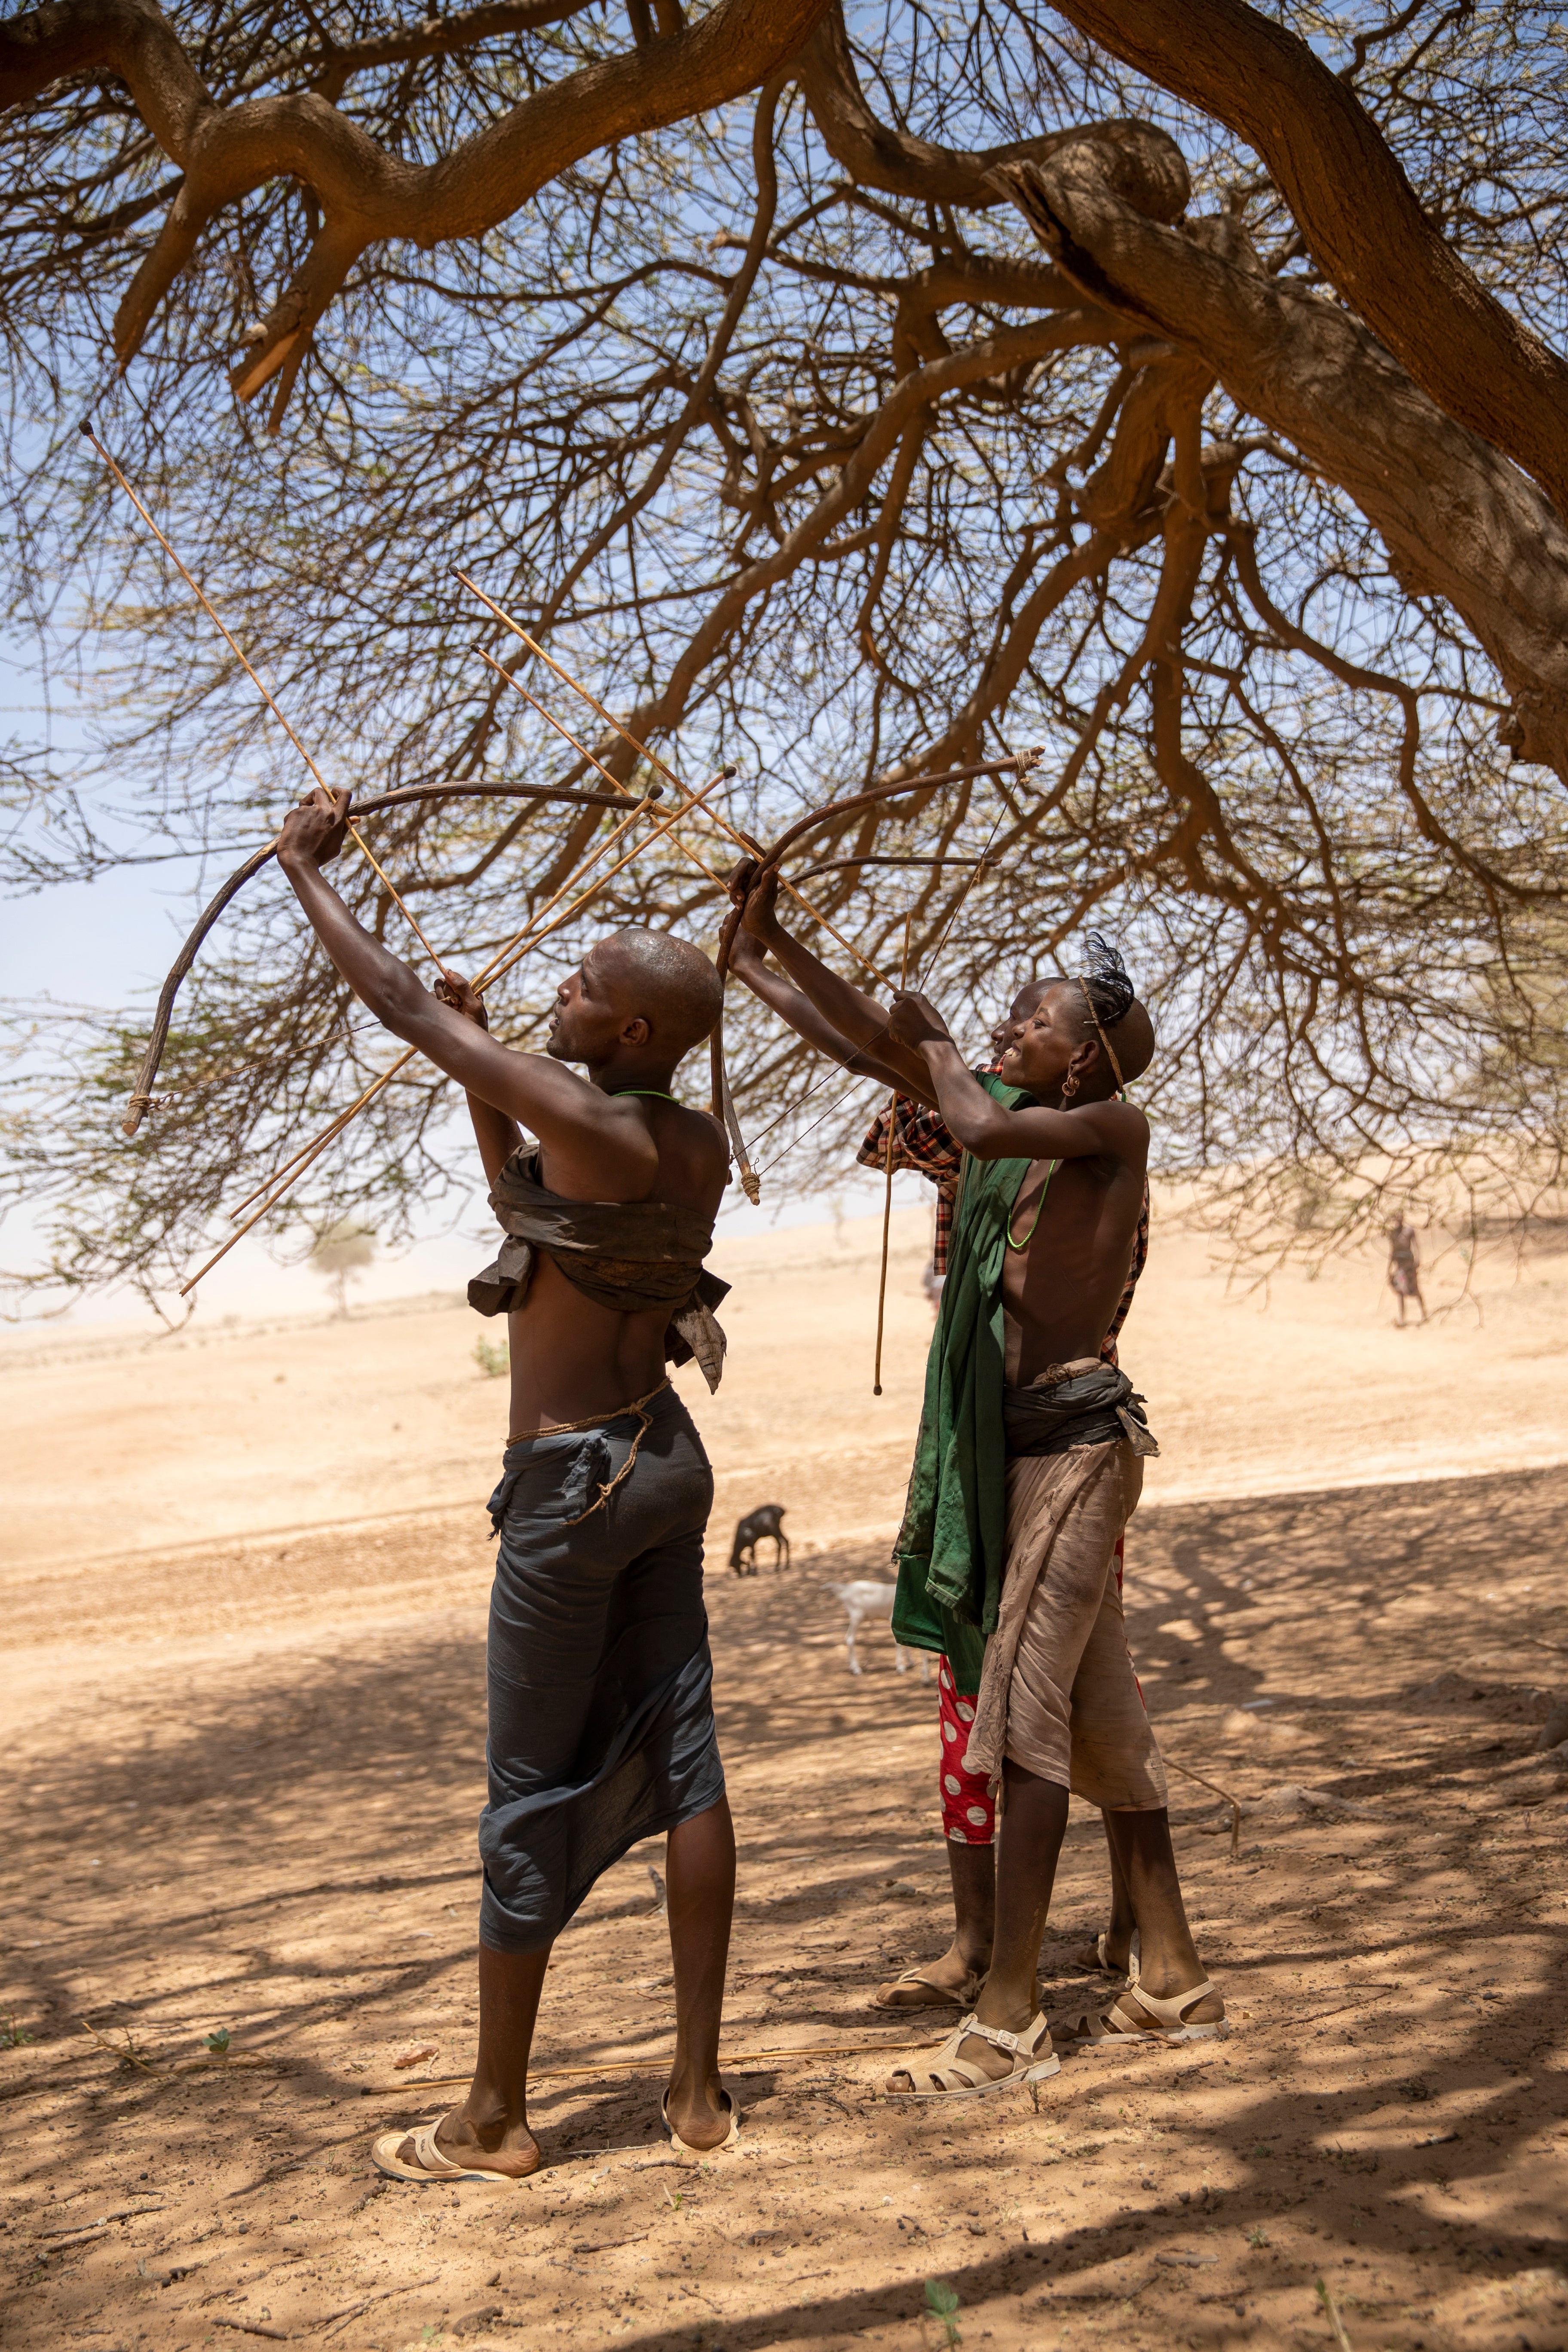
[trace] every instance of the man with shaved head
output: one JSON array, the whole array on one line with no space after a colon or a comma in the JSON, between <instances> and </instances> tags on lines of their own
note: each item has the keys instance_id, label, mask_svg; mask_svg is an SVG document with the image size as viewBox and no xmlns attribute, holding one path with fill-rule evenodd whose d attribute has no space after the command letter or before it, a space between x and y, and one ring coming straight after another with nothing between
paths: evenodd
<instances>
[{"instance_id":1,"label":"man with shaved head","mask_svg":"<svg viewBox=\"0 0 1568 2352\"><path fill-rule=\"evenodd\" d=\"M489 1629L489 1801L480 1820L479 2031L477 2069L466 2097L436 2125L380 2137L374 2156L382 2171L413 2181L520 2178L541 2163L525 2110L529 2053L551 1947L602 1873L642 1838L668 1835L668 1907L677 2009L676 2054L661 2112L672 2138L704 2151L735 2137L740 2116L718 2074L718 2040L734 1887L734 1842L714 1727L701 1557L713 1480L698 1433L668 1380L668 1362L695 1360L716 1388L724 1348L712 1311L726 1287L702 1270L729 1169L722 1129L670 1091L677 1066L713 1029L722 994L712 962L693 946L661 934L625 930L598 942L559 988L544 1055L518 1052L489 1037L481 1000L465 982L443 979L431 992L356 921L320 871L342 848L349 806L318 791L285 824L279 860L336 968L382 1024L464 1085L503 1241L496 1263L469 1285L472 1304L510 1323L510 1430L490 1511L500 1542Z\"/></svg>"}]
</instances>

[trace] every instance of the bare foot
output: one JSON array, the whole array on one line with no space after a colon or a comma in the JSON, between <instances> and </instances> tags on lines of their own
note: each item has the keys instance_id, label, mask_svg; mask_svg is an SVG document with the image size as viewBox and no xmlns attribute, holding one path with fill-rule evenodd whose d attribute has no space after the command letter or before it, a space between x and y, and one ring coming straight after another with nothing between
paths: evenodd
<instances>
[{"instance_id":1,"label":"bare foot","mask_svg":"<svg viewBox=\"0 0 1568 2352\"><path fill-rule=\"evenodd\" d=\"M701 2078L684 2075L672 2082L666 2095L665 2115L677 2137L688 2147L704 2152L723 2144L730 2135L734 2109L716 2074Z\"/></svg>"},{"instance_id":2,"label":"bare foot","mask_svg":"<svg viewBox=\"0 0 1568 2352\"><path fill-rule=\"evenodd\" d=\"M479 2132L468 2116L465 2105L452 2108L437 2127L435 2140L437 2150L452 2163L471 2165L518 2179L536 2171L542 2160L540 2147L525 2124L500 2125ZM414 2167L418 2161L412 2135L402 2141L395 2152L399 2160Z\"/></svg>"},{"instance_id":3,"label":"bare foot","mask_svg":"<svg viewBox=\"0 0 1568 2352\"><path fill-rule=\"evenodd\" d=\"M921 1964L905 1972L903 1977L879 1988L875 1997L876 2005L884 2009L919 2009L947 2005L964 2007L973 2000L988 1963L985 1959L972 1968L954 1943L943 1956L929 1964Z\"/></svg>"}]
</instances>

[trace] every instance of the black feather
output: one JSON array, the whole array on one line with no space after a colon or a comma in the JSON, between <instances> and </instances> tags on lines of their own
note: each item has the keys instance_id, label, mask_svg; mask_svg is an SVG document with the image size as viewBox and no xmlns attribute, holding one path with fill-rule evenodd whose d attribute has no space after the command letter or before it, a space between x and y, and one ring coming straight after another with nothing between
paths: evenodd
<instances>
[{"instance_id":1,"label":"black feather","mask_svg":"<svg viewBox=\"0 0 1568 2352\"><path fill-rule=\"evenodd\" d=\"M1119 950L1098 933L1089 933L1084 938L1089 960L1081 979L1102 1029L1113 1028L1125 1015L1135 998L1136 991Z\"/></svg>"}]
</instances>

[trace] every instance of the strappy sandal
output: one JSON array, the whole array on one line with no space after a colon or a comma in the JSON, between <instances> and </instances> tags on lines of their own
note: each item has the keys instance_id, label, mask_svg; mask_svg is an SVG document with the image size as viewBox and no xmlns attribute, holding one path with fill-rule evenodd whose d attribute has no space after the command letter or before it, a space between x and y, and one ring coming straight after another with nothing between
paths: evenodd
<instances>
[{"instance_id":1,"label":"strappy sandal","mask_svg":"<svg viewBox=\"0 0 1568 2352\"><path fill-rule=\"evenodd\" d=\"M917 1966L908 1969L891 1985L878 1991L871 2005L883 2011L908 2011L938 2007L956 2007L966 2011L972 2009L986 1981L986 1972L971 1973L959 1990L942 1986ZM888 1997L905 1987L922 1987L929 1991L931 1998L925 2000L899 2000Z\"/></svg>"},{"instance_id":2,"label":"strappy sandal","mask_svg":"<svg viewBox=\"0 0 1568 2352\"><path fill-rule=\"evenodd\" d=\"M389 2131L379 2136L373 2144L372 2156L377 2169L393 2179L421 2184L458 2180L478 2180L514 2185L522 2176L451 2160L436 2145L436 2135L443 2117L423 2126ZM412 2141L416 2159L412 2165L396 2153L405 2141Z\"/></svg>"},{"instance_id":3,"label":"strappy sandal","mask_svg":"<svg viewBox=\"0 0 1568 2352\"><path fill-rule=\"evenodd\" d=\"M1179 1996L1165 1998L1153 1996L1142 1986L1131 1986L1104 2012L1081 2014L1076 2023L1052 2036L1058 2049L1069 2053L1086 2050L1100 2052L1133 2043L1180 2043L1229 2036L1234 2028L1225 2017L1206 2022L1189 2022L1186 2013L1216 1989L1206 1979ZM1138 2011L1123 2005L1135 1990Z\"/></svg>"},{"instance_id":4,"label":"strappy sandal","mask_svg":"<svg viewBox=\"0 0 1568 2352\"><path fill-rule=\"evenodd\" d=\"M1020 2033L986 2025L972 2015L962 2020L928 2062L900 2066L887 2079L883 2095L890 2100L926 2102L967 2099L1047 2079L1059 2071L1059 2060L1051 2048L1048 2025L1042 2011ZM957 2055L963 2042L979 2037L1012 2058L1009 2073L992 2079L972 2062ZM900 2076L908 2079L911 2086L907 2092L893 2087ZM922 2076L930 2087L919 2087Z\"/></svg>"},{"instance_id":5,"label":"strappy sandal","mask_svg":"<svg viewBox=\"0 0 1568 2352\"><path fill-rule=\"evenodd\" d=\"M739 2140L742 2114L738 2103L728 2090L721 2089L721 2097L729 2113L729 2128L725 2137L710 2147L699 2148L684 2141L677 2132L668 2116L668 2105L669 2093L667 2087L660 2098L660 2116L664 2136L682 2161L696 2163L733 2146Z\"/></svg>"},{"instance_id":6,"label":"strappy sandal","mask_svg":"<svg viewBox=\"0 0 1568 2352\"><path fill-rule=\"evenodd\" d=\"M1127 1976L1130 1983L1136 1983L1139 1969L1139 1958L1135 1952L1131 1955L1127 1967L1123 1968L1110 1962L1107 1955L1107 1932L1100 1931L1091 1945L1070 1956L1070 1964L1087 1973L1101 1973L1114 1977Z\"/></svg>"}]
</instances>

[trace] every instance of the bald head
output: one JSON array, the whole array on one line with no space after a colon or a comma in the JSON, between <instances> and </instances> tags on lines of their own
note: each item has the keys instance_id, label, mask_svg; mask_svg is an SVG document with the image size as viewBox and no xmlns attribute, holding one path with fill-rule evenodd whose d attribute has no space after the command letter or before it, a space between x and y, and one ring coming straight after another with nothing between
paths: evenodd
<instances>
[{"instance_id":1,"label":"bald head","mask_svg":"<svg viewBox=\"0 0 1568 2352\"><path fill-rule=\"evenodd\" d=\"M650 1045L673 1066L710 1035L722 1010L722 985L713 963L697 947L668 934L627 929L599 941L590 952L595 984L625 1019L641 1018L647 1023Z\"/></svg>"}]
</instances>

